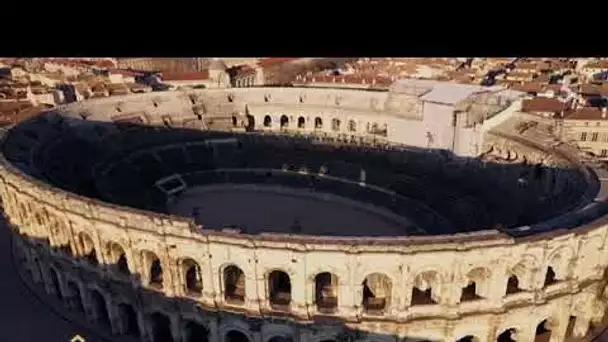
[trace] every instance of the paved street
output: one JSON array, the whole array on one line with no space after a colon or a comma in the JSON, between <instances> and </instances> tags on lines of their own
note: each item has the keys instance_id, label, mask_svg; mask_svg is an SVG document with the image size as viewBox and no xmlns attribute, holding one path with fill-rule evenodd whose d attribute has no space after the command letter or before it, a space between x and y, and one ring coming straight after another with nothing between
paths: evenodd
<instances>
[{"instance_id":1,"label":"paved street","mask_svg":"<svg viewBox=\"0 0 608 342\"><path fill-rule=\"evenodd\" d=\"M68 342L76 333L85 337L87 342L95 341L81 329L63 319L31 293L29 289L23 284L17 274L12 261L10 235L7 228L1 225L0 232L0 341L13 342Z\"/></svg>"}]
</instances>

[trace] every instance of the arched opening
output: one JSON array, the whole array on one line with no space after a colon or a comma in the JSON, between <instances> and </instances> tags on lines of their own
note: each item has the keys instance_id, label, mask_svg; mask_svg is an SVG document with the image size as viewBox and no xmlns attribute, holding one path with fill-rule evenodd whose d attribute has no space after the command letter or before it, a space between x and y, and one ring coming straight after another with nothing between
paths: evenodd
<instances>
[{"instance_id":1,"label":"arched opening","mask_svg":"<svg viewBox=\"0 0 608 342\"><path fill-rule=\"evenodd\" d=\"M515 275L511 275L508 279L506 291L506 295L514 294L517 293L522 292L522 290L519 286L519 281L517 276Z\"/></svg>"},{"instance_id":2,"label":"arched opening","mask_svg":"<svg viewBox=\"0 0 608 342\"><path fill-rule=\"evenodd\" d=\"M129 268L126 254L124 250L121 245L117 243L112 242L108 244L108 251L109 261L118 274L123 275L130 275L130 271Z\"/></svg>"},{"instance_id":3,"label":"arched opening","mask_svg":"<svg viewBox=\"0 0 608 342\"><path fill-rule=\"evenodd\" d=\"M556 275L553 268L554 267L548 266L544 281L544 287L552 285L558 282Z\"/></svg>"},{"instance_id":4,"label":"arched opening","mask_svg":"<svg viewBox=\"0 0 608 342\"><path fill-rule=\"evenodd\" d=\"M333 118L331 124L332 122L332 130L334 131L338 131L340 130L341 122L339 119L335 118Z\"/></svg>"},{"instance_id":5,"label":"arched opening","mask_svg":"<svg viewBox=\"0 0 608 342\"><path fill-rule=\"evenodd\" d=\"M82 255L86 261L93 265L98 265L98 260L96 252L93 241L91 237L83 232L81 232L78 237L79 242L82 253Z\"/></svg>"},{"instance_id":6,"label":"arched opening","mask_svg":"<svg viewBox=\"0 0 608 342\"><path fill-rule=\"evenodd\" d=\"M239 331L235 330L231 330L226 334L225 338L225 342L250 342L249 338L243 333Z\"/></svg>"},{"instance_id":7,"label":"arched opening","mask_svg":"<svg viewBox=\"0 0 608 342\"><path fill-rule=\"evenodd\" d=\"M463 302L481 299L485 297L483 295L485 292L484 285L485 285L490 276L490 272L485 268L479 267L472 270L467 274L467 278L468 284L462 289L460 301Z\"/></svg>"},{"instance_id":8,"label":"arched opening","mask_svg":"<svg viewBox=\"0 0 608 342\"><path fill-rule=\"evenodd\" d=\"M316 275L315 280L315 297L317 310L323 313L331 313L335 312L338 306L338 281L337 276L328 272L323 272Z\"/></svg>"},{"instance_id":9,"label":"arched opening","mask_svg":"<svg viewBox=\"0 0 608 342\"><path fill-rule=\"evenodd\" d=\"M467 336L461 338L456 341L457 342L477 342L478 340L475 336L471 335L467 335Z\"/></svg>"},{"instance_id":10,"label":"arched opening","mask_svg":"<svg viewBox=\"0 0 608 342\"><path fill-rule=\"evenodd\" d=\"M535 338L534 342L548 342L550 339L551 335L551 331L549 328L548 320L544 320L538 324L536 329Z\"/></svg>"},{"instance_id":11,"label":"arched opening","mask_svg":"<svg viewBox=\"0 0 608 342\"><path fill-rule=\"evenodd\" d=\"M208 336L209 332L206 327L196 322L188 321L185 325L185 342L208 342Z\"/></svg>"},{"instance_id":12,"label":"arched opening","mask_svg":"<svg viewBox=\"0 0 608 342\"><path fill-rule=\"evenodd\" d=\"M150 315L150 319L152 328L152 334L153 342L173 342L173 337L171 331L171 323L169 318L165 315L161 313L157 312Z\"/></svg>"},{"instance_id":13,"label":"arched opening","mask_svg":"<svg viewBox=\"0 0 608 342\"><path fill-rule=\"evenodd\" d=\"M291 302L291 284L289 275L285 272L277 270L271 272L268 276L268 284L269 298L271 307L275 310L288 310Z\"/></svg>"},{"instance_id":14,"label":"arched opening","mask_svg":"<svg viewBox=\"0 0 608 342\"><path fill-rule=\"evenodd\" d=\"M99 325L105 328L110 328L110 320L106 302L102 294L96 290L91 291L91 297L92 301L93 309L95 313L96 321Z\"/></svg>"},{"instance_id":15,"label":"arched opening","mask_svg":"<svg viewBox=\"0 0 608 342\"><path fill-rule=\"evenodd\" d=\"M147 251L143 253L144 257L144 261L148 268L148 283L150 287L161 289L163 288L163 269L159 258L152 252Z\"/></svg>"},{"instance_id":16,"label":"arched opening","mask_svg":"<svg viewBox=\"0 0 608 342\"><path fill-rule=\"evenodd\" d=\"M323 127L323 122L321 118L319 117L315 117L314 124L315 122L315 129L322 129Z\"/></svg>"},{"instance_id":17,"label":"arched opening","mask_svg":"<svg viewBox=\"0 0 608 342\"><path fill-rule=\"evenodd\" d=\"M55 269L51 267L49 270L51 280L56 297L60 300L63 300L63 295L61 289L59 278L59 277L56 270Z\"/></svg>"},{"instance_id":18,"label":"arched opening","mask_svg":"<svg viewBox=\"0 0 608 342\"><path fill-rule=\"evenodd\" d=\"M118 313L121 320L122 326L122 330L123 334L132 336L137 337L140 335L139 326L137 316L137 314L132 305L124 303L118 304Z\"/></svg>"},{"instance_id":19,"label":"arched opening","mask_svg":"<svg viewBox=\"0 0 608 342\"><path fill-rule=\"evenodd\" d=\"M270 116L268 115L267 114L264 118L263 122L263 126L266 127L271 127L272 124L272 120Z\"/></svg>"},{"instance_id":20,"label":"arched opening","mask_svg":"<svg viewBox=\"0 0 608 342\"><path fill-rule=\"evenodd\" d=\"M232 120L232 125L233 127L237 127L238 125L238 120L236 116L234 115L232 115L231 122Z\"/></svg>"},{"instance_id":21,"label":"arched opening","mask_svg":"<svg viewBox=\"0 0 608 342\"><path fill-rule=\"evenodd\" d=\"M224 269L223 275L224 285L224 297L227 302L234 304L241 305L244 303L246 290L245 278L245 274L241 269L234 265L230 265Z\"/></svg>"},{"instance_id":22,"label":"arched opening","mask_svg":"<svg viewBox=\"0 0 608 342\"><path fill-rule=\"evenodd\" d=\"M297 127L300 129L306 128L305 127L305 118L301 116L298 119L297 123Z\"/></svg>"},{"instance_id":23,"label":"arched opening","mask_svg":"<svg viewBox=\"0 0 608 342\"><path fill-rule=\"evenodd\" d=\"M438 304L434 297L433 287L438 286L438 274L434 271L428 271L420 274L415 278L414 285L412 289L412 295L411 304L412 306L423 305L431 305Z\"/></svg>"},{"instance_id":24,"label":"arched opening","mask_svg":"<svg viewBox=\"0 0 608 342\"><path fill-rule=\"evenodd\" d=\"M353 120L349 120L348 127L349 132L356 132L356 122Z\"/></svg>"},{"instance_id":25,"label":"arched opening","mask_svg":"<svg viewBox=\"0 0 608 342\"><path fill-rule=\"evenodd\" d=\"M516 342L516 329L511 328L504 331L497 337L497 342Z\"/></svg>"},{"instance_id":26,"label":"arched opening","mask_svg":"<svg viewBox=\"0 0 608 342\"><path fill-rule=\"evenodd\" d=\"M370 314L382 314L388 306L392 289L392 285L389 278L385 275L380 273L374 273L367 276L362 283L363 289L363 297L362 304L366 312Z\"/></svg>"},{"instance_id":27,"label":"arched opening","mask_svg":"<svg viewBox=\"0 0 608 342\"><path fill-rule=\"evenodd\" d=\"M50 225L54 240L55 246L54 248L58 251L68 256L72 256L73 254L68 235L66 233L66 229L65 225L56 218L52 217L52 218L48 219ZM43 216L49 217L48 212Z\"/></svg>"},{"instance_id":28,"label":"arched opening","mask_svg":"<svg viewBox=\"0 0 608 342\"><path fill-rule=\"evenodd\" d=\"M182 263L182 270L184 278L185 284L185 288L186 294L190 295L194 295L199 296L202 292L202 276L200 266L192 259L185 259Z\"/></svg>"},{"instance_id":29,"label":"arched opening","mask_svg":"<svg viewBox=\"0 0 608 342\"><path fill-rule=\"evenodd\" d=\"M289 119L286 115L282 115L280 118L280 127L281 129L288 128L289 124Z\"/></svg>"},{"instance_id":30,"label":"arched opening","mask_svg":"<svg viewBox=\"0 0 608 342\"><path fill-rule=\"evenodd\" d=\"M71 281L67 283L67 289L69 293L69 305L71 309L77 311L75 312L83 313L85 312L82 300L80 289L77 284Z\"/></svg>"},{"instance_id":31,"label":"arched opening","mask_svg":"<svg viewBox=\"0 0 608 342\"><path fill-rule=\"evenodd\" d=\"M247 122L246 131L248 131L249 132L254 130L255 128L255 118L253 115L247 114Z\"/></svg>"}]
</instances>

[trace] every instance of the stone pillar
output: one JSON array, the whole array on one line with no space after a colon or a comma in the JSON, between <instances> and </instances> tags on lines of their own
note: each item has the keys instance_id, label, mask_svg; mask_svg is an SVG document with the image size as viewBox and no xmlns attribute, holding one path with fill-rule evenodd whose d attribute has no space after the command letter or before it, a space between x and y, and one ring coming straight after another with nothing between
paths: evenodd
<instances>
[{"instance_id":1,"label":"stone pillar","mask_svg":"<svg viewBox=\"0 0 608 342\"><path fill-rule=\"evenodd\" d=\"M40 270L41 277L45 291L46 293L50 295L54 295L55 291L49 276L47 267L44 265L39 261L38 260L37 264Z\"/></svg>"},{"instance_id":2,"label":"stone pillar","mask_svg":"<svg viewBox=\"0 0 608 342\"><path fill-rule=\"evenodd\" d=\"M221 336L219 336L219 328L217 320L211 320L206 325L209 330L209 341L212 342L221 342L220 340Z\"/></svg>"},{"instance_id":3,"label":"stone pillar","mask_svg":"<svg viewBox=\"0 0 608 342\"><path fill-rule=\"evenodd\" d=\"M179 315L174 314L170 314L169 317L171 324L171 331L173 339L176 342L182 341L181 337L180 320Z\"/></svg>"},{"instance_id":4,"label":"stone pillar","mask_svg":"<svg viewBox=\"0 0 608 342\"><path fill-rule=\"evenodd\" d=\"M92 236L91 236L95 250L97 259L99 264L102 265L106 265L107 263L107 259L105 253L104 254L105 249L97 233L93 232Z\"/></svg>"},{"instance_id":5,"label":"stone pillar","mask_svg":"<svg viewBox=\"0 0 608 342\"><path fill-rule=\"evenodd\" d=\"M292 302L291 309L294 314L304 317L308 315L307 302L307 284L306 277L303 272L297 272L290 276L291 286L291 296Z\"/></svg>"},{"instance_id":6,"label":"stone pillar","mask_svg":"<svg viewBox=\"0 0 608 342\"><path fill-rule=\"evenodd\" d=\"M502 306L502 301L506 293L507 284L508 280L508 276L502 272L494 272L491 277L491 278L487 280L489 282L488 297L491 307L498 307Z\"/></svg>"},{"instance_id":7,"label":"stone pillar","mask_svg":"<svg viewBox=\"0 0 608 342\"><path fill-rule=\"evenodd\" d=\"M148 326L146 323L145 317L141 310L137 310L136 313L137 313L137 317L138 327L140 332L141 338L141 340L145 342L150 340L149 336L151 336L148 331Z\"/></svg>"},{"instance_id":8,"label":"stone pillar","mask_svg":"<svg viewBox=\"0 0 608 342\"><path fill-rule=\"evenodd\" d=\"M550 327L551 331L550 342L564 342L566 333L568 326L569 316L568 311L563 310L559 318L554 320L550 320Z\"/></svg>"},{"instance_id":9,"label":"stone pillar","mask_svg":"<svg viewBox=\"0 0 608 342\"><path fill-rule=\"evenodd\" d=\"M256 268L256 273L253 277L251 286L254 286L255 293L255 297L250 299L255 300L258 305L258 309L271 310L270 303L270 293L268 288L267 290L267 283L263 273L259 274ZM247 301L251 300L247 297Z\"/></svg>"},{"instance_id":10,"label":"stone pillar","mask_svg":"<svg viewBox=\"0 0 608 342\"><path fill-rule=\"evenodd\" d=\"M119 335L123 331L121 318L118 312L117 307L113 302L109 295L106 299L106 308L108 312L111 330L113 335Z\"/></svg>"},{"instance_id":11,"label":"stone pillar","mask_svg":"<svg viewBox=\"0 0 608 342\"><path fill-rule=\"evenodd\" d=\"M575 323L573 331L573 336L579 338L583 338L588 332L590 323L589 319L587 319L583 317L577 317L575 321Z\"/></svg>"},{"instance_id":12,"label":"stone pillar","mask_svg":"<svg viewBox=\"0 0 608 342\"><path fill-rule=\"evenodd\" d=\"M536 334L536 326L531 326L533 327L528 327L522 328L517 330L516 334L511 338L518 342L535 342Z\"/></svg>"},{"instance_id":13,"label":"stone pillar","mask_svg":"<svg viewBox=\"0 0 608 342\"><path fill-rule=\"evenodd\" d=\"M256 274L245 274L245 304L248 311L256 312L260 312L260 300L263 300L264 296L260 297L258 295L258 289L260 288L261 292L265 290L263 278L259 281Z\"/></svg>"},{"instance_id":14,"label":"stone pillar","mask_svg":"<svg viewBox=\"0 0 608 342\"><path fill-rule=\"evenodd\" d=\"M87 289L83 289L81 297L83 303L83 307L85 311L85 315L88 322L93 323L95 322L95 318L94 309L92 305L91 295L89 290Z\"/></svg>"},{"instance_id":15,"label":"stone pillar","mask_svg":"<svg viewBox=\"0 0 608 342\"><path fill-rule=\"evenodd\" d=\"M338 313L343 316L351 317L355 317L357 314L357 310L354 306L361 303L355 303L355 296L354 294L363 292L361 286L356 284L350 284L349 279L342 279L342 277L339 277L338 294ZM362 293L358 297L362 297Z\"/></svg>"}]
</instances>

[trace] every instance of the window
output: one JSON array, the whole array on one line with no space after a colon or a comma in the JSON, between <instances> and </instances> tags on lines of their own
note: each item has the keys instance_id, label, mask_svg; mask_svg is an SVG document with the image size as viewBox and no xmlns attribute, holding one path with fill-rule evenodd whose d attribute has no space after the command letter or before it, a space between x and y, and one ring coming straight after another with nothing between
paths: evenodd
<instances>
[{"instance_id":1,"label":"window","mask_svg":"<svg viewBox=\"0 0 608 342\"><path fill-rule=\"evenodd\" d=\"M601 141L604 142L608 142L608 133L605 132L601 134Z\"/></svg>"},{"instance_id":2,"label":"window","mask_svg":"<svg viewBox=\"0 0 608 342\"><path fill-rule=\"evenodd\" d=\"M589 122L585 122L585 124L584 122L585 126L589 126Z\"/></svg>"},{"instance_id":3,"label":"window","mask_svg":"<svg viewBox=\"0 0 608 342\"><path fill-rule=\"evenodd\" d=\"M607 157L608 155L608 150L606 149L602 149L601 152L600 156L603 157Z\"/></svg>"},{"instance_id":4,"label":"window","mask_svg":"<svg viewBox=\"0 0 608 342\"><path fill-rule=\"evenodd\" d=\"M602 125L601 124L600 122L596 122L596 126L598 127Z\"/></svg>"},{"instance_id":5,"label":"window","mask_svg":"<svg viewBox=\"0 0 608 342\"><path fill-rule=\"evenodd\" d=\"M582 132L580 137L580 141L586 141L587 139L587 132Z\"/></svg>"},{"instance_id":6,"label":"window","mask_svg":"<svg viewBox=\"0 0 608 342\"><path fill-rule=\"evenodd\" d=\"M591 137L591 141L596 142L598 139L598 135L599 135L597 132L593 132Z\"/></svg>"}]
</instances>

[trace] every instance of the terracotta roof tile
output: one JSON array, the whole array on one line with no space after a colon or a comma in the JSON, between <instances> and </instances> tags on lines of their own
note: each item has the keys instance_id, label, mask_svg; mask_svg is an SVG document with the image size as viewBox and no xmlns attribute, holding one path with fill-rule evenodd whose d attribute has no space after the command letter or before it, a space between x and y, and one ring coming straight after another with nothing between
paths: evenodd
<instances>
[{"instance_id":1,"label":"terracotta roof tile","mask_svg":"<svg viewBox=\"0 0 608 342\"><path fill-rule=\"evenodd\" d=\"M257 64L259 67L266 68L276 66L282 64L286 62L290 62L295 60L298 58L290 58L284 57L282 58L264 58L260 60Z\"/></svg>"},{"instance_id":2,"label":"terracotta roof tile","mask_svg":"<svg viewBox=\"0 0 608 342\"><path fill-rule=\"evenodd\" d=\"M598 108L594 107L584 107L577 110L568 113L564 115L565 119L572 120L606 120L606 118L602 118L602 110Z\"/></svg>"},{"instance_id":3,"label":"terracotta roof tile","mask_svg":"<svg viewBox=\"0 0 608 342\"><path fill-rule=\"evenodd\" d=\"M161 77L163 81L190 81L205 80L209 79L209 74L208 69L200 72L162 72Z\"/></svg>"},{"instance_id":4,"label":"terracotta roof tile","mask_svg":"<svg viewBox=\"0 0 608 342\"><path fill-rule=\"evenodd\" d=\"M537 97L537 98L525 100L522 101L522 111L530 113L548 113L546 112L555 113L559 113L567 108L567 104L563 102L553 98Z\"/></svg>"}]
</instances>

